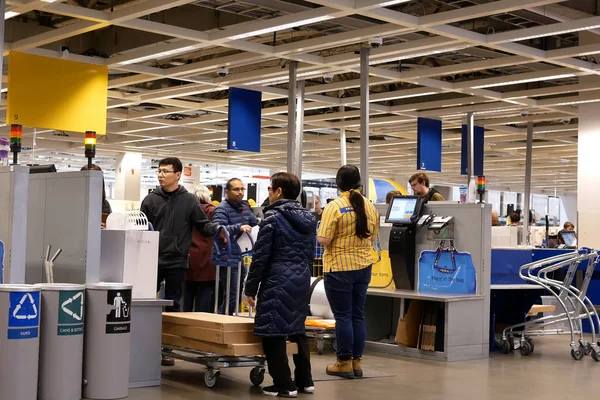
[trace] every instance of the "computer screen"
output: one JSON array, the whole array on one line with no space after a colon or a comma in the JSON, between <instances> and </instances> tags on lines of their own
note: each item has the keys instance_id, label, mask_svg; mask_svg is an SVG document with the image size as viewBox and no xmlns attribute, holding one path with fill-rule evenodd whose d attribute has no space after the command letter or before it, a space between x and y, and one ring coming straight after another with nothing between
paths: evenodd
<instances>
[{"instance_id":1,"label":"computer screen","mask_svg":"<svg viewBox=\"0 0 600 400\"><path fill-rule=\"evenodd\" d=\"M562 238L563 241L567 247L576 247L577 245L577 238L575 232L567 231L562 231L560 234Z\"/></svg>"},{"instance_id":2,"label":"computer screen","mask_svg":"<svg viewBox=\"0 0 600 400\"><path fill-rule=\"evenodd\" d=\"M408 224L412 222L411 219L415 212L419 199L417 196L397 196L392 198L392 200L388 208L386 219L386 223L403 223Z\"/></svg>"}]
</instances>

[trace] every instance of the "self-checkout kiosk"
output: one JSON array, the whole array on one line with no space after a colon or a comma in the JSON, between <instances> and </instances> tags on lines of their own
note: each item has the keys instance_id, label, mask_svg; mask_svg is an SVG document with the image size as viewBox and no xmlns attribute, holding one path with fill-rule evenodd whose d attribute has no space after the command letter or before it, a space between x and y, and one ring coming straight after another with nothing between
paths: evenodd
<instances>
[{"instance_id":1,"label":"self-checkout kiosk","mask_svg":"<svg viewBox=\"0 0 600 400\"><path fill-rule=\"evenodd\" d=\"M454 239L454 216L439 216L423 212L423 204L418 196L406 196L400 195L392 198L387 211L385 222L392 225L389 237L389 254L394 282L396 289L415 290L415 270L416 236L418 228L427 230L427 239L434 241Z\"/></svg>"},{"instance_id":2,"label":"self-checkout kiosk","mask_svg":"<svg viewBox=\"0 0 600 400\"><path fill-rule=\"evenodd\" d=\"M417 219L419 218L420 200L418 196L395 196L392 199L388 208L385 222L393 225L389 237L389 254L394 282L396 289L414 290L415 278L415 247L416 227Z\"/></svg>"}]
</instances>

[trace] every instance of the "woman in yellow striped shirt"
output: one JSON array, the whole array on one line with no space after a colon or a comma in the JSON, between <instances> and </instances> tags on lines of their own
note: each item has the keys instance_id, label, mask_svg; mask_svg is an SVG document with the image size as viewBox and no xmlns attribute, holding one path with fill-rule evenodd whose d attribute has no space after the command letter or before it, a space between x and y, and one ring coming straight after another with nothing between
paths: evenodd
<instances>
[{"instance_id":1,"label":"woman in yellow striped shirt","mask_svg":"<svg viewBox=\"0 0 600 400\"><path fill-rule=\"evenodd\" d=\"M327 374L352 379L363 375L361 363L366 335L366 327L364 312L367 289L370 282L373 259L371 254L372 242L376 239L379 227L379 215L374 206L360 193L361 181L360 173L357 167L352 165L346 165L337 170L336 185L342 193L339 198L328 204L323 212L318 233L318 241L325 246L323 257L325 291L336 322L336 335L338 346L336 363L327 367Z\"/></svg>"}]
</instances>

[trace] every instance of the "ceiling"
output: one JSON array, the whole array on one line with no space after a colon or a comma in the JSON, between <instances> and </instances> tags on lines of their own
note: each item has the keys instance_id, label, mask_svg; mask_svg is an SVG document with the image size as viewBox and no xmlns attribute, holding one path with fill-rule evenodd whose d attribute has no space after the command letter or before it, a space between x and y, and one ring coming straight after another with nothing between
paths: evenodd
<instances>
[{"instance_id":1,"label":"ceiling","mask_svg":"<svg viewBox=\"0 0 600 400\"><path fill-rule=\"evenodd\" d=\"M291 61L298 61L298 78L306 80L303 170L332 174L340 164L340 130L346 131L348 163L359 164L360 96L360 51L373 38L383 38L383 45L370 52L370 169L372 176L408 177L416 170L416 123L418 116L443 120L443 172L431 175L433 183L460 185L466 180L460 176L460 130L468 112L474 112L477 125L485 126L485 171L489 188L520 191L524 182L527 122L534 122L533 192L575 192L577 179L578 104L600 102L600 82L592 79L600 73L596 54L600 54L600 20L595 0L431 0L409 1L363 0L129 0L7 0L4 55L11 50L61 58L60 45L69 47L69 59L109 66L107 136L98 140L98 153L107 164L122 151L138 151L151 158L175 155L190 162L230 164L285 170L287 157L288 66ZM263 92L262 144L260 153L226 152L228 87L257 89ZM53 161L83 153L83 136L74 132L36 131L37 158ZM24 145L33 146L33 129L24 129ZM217 69L228 67L228 76L219 78ZM332 83L324 83L323 74L334 74ZM591 36L580 44L580 33Z\"/></svg>"}]
</instances>

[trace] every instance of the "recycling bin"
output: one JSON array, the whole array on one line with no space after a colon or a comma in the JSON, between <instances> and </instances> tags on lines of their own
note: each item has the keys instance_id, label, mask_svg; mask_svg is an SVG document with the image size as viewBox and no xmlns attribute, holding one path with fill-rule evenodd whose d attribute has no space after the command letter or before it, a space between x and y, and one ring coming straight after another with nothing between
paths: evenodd
<instances>
[{"instance_id":1,"label":"recycling bin","mask_svg":"<svg viewBox=\"0 0 600 400\"><path fill-rule=\"evenodd\" d=\"M132 288L131 284L102 282L86 285L84 364L83 377L84 381L83 394L84 399L122 399L128 396L130 366L130 343Z\"/></svg>"},{"instance_id":2,"label":"recycling bin","mask_svg":"<svg viewBox=\"0 0 600 400\"><path fill-rule=\"evenodd\" d=\"M39 373L38 388L39 398L45 400L80 400L82 393L82 381L84 328L85 284L70 284L50 283L41 285L41 308L43 317L41 321Z\"/></svg>"},{"instance_id":3,"label":"recycling bin","mask_svg":"<svg viewBox=\"0 0 600 400\"><path fill-rule=\"evenodd\" d=\"M39 357L39 325L41 312L40 307L40 289L39 285L3 284L0 288L0 399L21 400L36 400L37 396L38 365Z\"/></svg>"}]
</instances>

